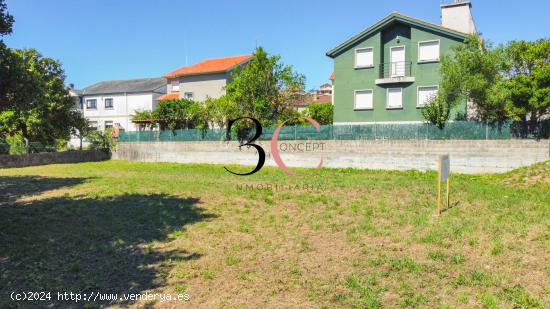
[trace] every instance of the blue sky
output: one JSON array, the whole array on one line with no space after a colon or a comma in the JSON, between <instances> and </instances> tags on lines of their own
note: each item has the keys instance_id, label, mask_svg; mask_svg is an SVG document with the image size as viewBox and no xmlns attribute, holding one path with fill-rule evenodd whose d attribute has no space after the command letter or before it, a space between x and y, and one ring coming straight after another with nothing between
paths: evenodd
<instances>
[{"instance_id":1,"label":"blue sky","mask_svg":"<svg viewBox=\"0 0 550 309\"><path fill-rule=\"evenodd\" d=\"M251 53L257 44L265 47L268 52L281 55L284 62L306 76L308 90L327 81L332 68L332 60L325 56L325 52L394 11L439 23L441 0L393 1L324 1L297 0L259 1L242 0L224 1L69 0L7 0L8 9L16 21L13 35L4 39L11 48L36 48L45 55L61 60L67 75L67 82L82 88L99 81L160 76L174 69L209 58ZM550 10L550 1L530 0L515 1L505 0L473 0L473 12L477 27L486 39L496 43L517 39L534 39L549 36L550 20L547 15Z\"/></svg>"}]
</instances>

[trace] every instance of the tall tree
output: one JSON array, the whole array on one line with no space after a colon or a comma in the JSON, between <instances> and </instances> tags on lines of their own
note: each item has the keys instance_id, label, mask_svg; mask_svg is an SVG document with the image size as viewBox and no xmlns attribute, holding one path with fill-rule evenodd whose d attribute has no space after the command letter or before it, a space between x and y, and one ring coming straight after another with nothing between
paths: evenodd
<instances>
[{"instance_id":1,"label":"tall tree","mask_svg":"<svg viewBox=\"0 0 550 309\"><path fill-rule=\"evenodd\" d=\"M7 83L3 83L0 96L0 108L1 118L14 124L12 134L18 133L28 140L48 142L52 142L56 139L67 139L70 134L73 112L76 102L70 95L64 84L65 80L65 75L58 61L43 56L33 49L27 50L8 50L4 59L10 64L8 74L4 76ZM2 70L2 74L7 73Z\"/></svg>"},{"instance_id":2,"label":"tall tree","mask_svg":"<svg viewBox=\"0 0 550 309\"><path fill-rule=\"evenodd\" d=\"M528 120L535 123L550 112L550 40L546 39L541 39L532 42L526 41L513 41L500 48L503 56L503 69L505 77L502 83L503 94L506 94L507 102L507 109L510 115L515 119L524 121Z\"/></svg>"},{"instance_id":3,"label":"tall tree","mask_svg":"<svg viewBox=\"0 0 550 309\"><path fill-rule=\"evenodd\" d=\"M477 118L481 120L501 121L507 118L507 114L505 108L505 101L498 93L502 79L501 72L499 69L499 65L501 57L498 50L494 50L491 45L476 35L471 35L465 40L465 44L461 44L453 47L452 52L442 57L440 68L441 77L440 88L438 95L439 99L435 101L444 110L448 109L450 110L467 99L473 103ZM445 104L448 106L443 106L440 104Z\"/></svg>"},{"instance_id":4,"label":"tall tree","mask_svg":"<svg viewBox=\"0 0 550 309\"><path fill-rule=\"evenodd\" d=\"M5 1L6 0L0 0L0 36L3 36L11 33L14 20L13 16L8 13L10 12L7 12L7 7Z\"/></svg>"},{"instance_id":5,"label":"tall tree","mask_svg":"<svg viewBox=\"0 0 550 309\"><path fill-rule=\"evenodd\" d=\"M293 71L292 66L284 65L281 61L280 55L269 55L262 47L258 47L255 52L253 59L242 68L236 70L233 75L233 81L227 85L226 90L228 98L236 103L239 116L247 116L256 118L264 125L268 126L274 124L286 107L286 102L291 99L294 94L298 92L303 91L305 83L305 77Z\"/></svg>"}]
</instances>

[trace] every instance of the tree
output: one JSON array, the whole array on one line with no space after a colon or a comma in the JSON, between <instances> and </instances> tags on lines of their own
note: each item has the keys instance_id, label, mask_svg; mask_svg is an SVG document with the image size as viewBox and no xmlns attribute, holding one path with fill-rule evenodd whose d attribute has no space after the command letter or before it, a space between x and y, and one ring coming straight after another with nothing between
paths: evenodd
<instances>
[{"instance_id":1,"label":"tree","mask_svg":"<svg viewBox=\"0 0 550 309\"><path fill-rule=\"evenodd\" d=\"M262 47L258 47L255 52L253 59L243 67L234 71L233 76L233 81L227 85L226 89L227 97L236 104L238 115L252 117L258 119L263 125L268 126L275 124L280 115L286 108L286 103L294 93L304 89L305 79L303 75L294 72L292 66L283 65L280 60L280 56L277 55L269 56Z\"/></svg>"},{"instance_id":2,"label":"tree","mask_svg":"<svg viewBox=\"0 0 550 309\"><path fill-rule=\"evenodd\" d=\"M444 98L445 96L436 95L436 96L431 97L427 103L423 108L421 112L424 118L432 124L438 126L439 129L443 129L450 116L451 106Z\"/></svg>"},{"instance_id":3,"label":"tree","mask_svg":"<svg viewBox=\"0 0 550 309\"><path fill-rule=\"evenodd\" d=\"M153 118L153 112L148 110L143 110L145 111L137 111L132 117L132 121L137 124L137 125L140 131L141 130L150 129L151 130L156 127L156 124Z\"/></svg>"},{"instance_id":4,"label":"tree","mask_svg":"<svg viewBox=\"0 0 550 309\"><path fill-rule=\"evenodd\" d=\"M56 139L68 139L70 135L73 121L75 103L65 86L65 75L60 63L53 59L44 57L34 49L24 49L20 50L7 48L4 43L0 40L0 118L2 122L0 135L15 135L20 134L26 142L37 141L48 143L55 143ZM0 37L11 33L14 19L7 11L4 0L0 0Z\"/></svg>"},{"instance_id":5,"label":"tree","mask_svg":"<svg viewBox=\"0 0 550 309\"><path fill-rule=\"evenodd\" d=\"M59 62L53 59L44 57L34 49L27 50L8 50L2 63L9 63L7 72L2 70L2 80L7 82L1 85L2 89L0 107L1 118L14 124L8 134L20 133L26 140L38 141L50 143L60 138L65 139L69 138L75 101L70 95L64 84L65 80L64 72Z\"/></svg>"},{"instance_id":6,"label":"tree","mask_svg":"<svg viewBox=\"0 0 550 309\"><path fill-rule=\"evenodd\" d=\"M171 100L166 100L161 102L153 113L154 121L158 123L161 130L173 130L187 128L204 128L207 126L204 108L200 103L185 99L175 99Z\"/></svg>"},{"instance_id":7,"label":"tree","mask_svg":"<svg viewBox=\"0 0 550 309\"><path fill-rule=\"evenodd\" d=\"M502 69L505 77L500 88L503 89L507 103L506 108L513 119L518 120L525 121L529 120L533 123L537 123L546 115L550 114L550 40L546 39L541 39L532 42L524 41L513 41L500 48L503 59Z\"/></svg>"},{"instance_id":8,"label":"tree","mask_svg":"<svg viewBox=\"0 0 550 309\"><path fill-rule=\"evenodd\" d=\"M83 146L83 139L88 136L91 131L90 123L89 122L80 111L73 110L70 118L72 123L71 124L71 129L72 127L71 134L78 136L79 140L79 150L83 151L82 150Z\"/></svg>"},{"instance_id":9,"label":"tree","mask_svg":"<svg viewBox=\"0 0 550 309\"><path fill-rule=\"evenodd\" d=\"M501 121L506 119L508 116L505 109L505 102L499 94L502 77L499 68L501 56L499 51L492 49L491 44L484 42L478 35L471 35L465 40L465 44L461 44L453 47L451 53L443 56L441 60L440 71L442 78L440 83L437 106L433 105L431 106L439 110L449 109L453 109L467 99L473 102L476 113L476 117L481 120ZM445 116L445 112L439 116Z\"/></svg>"},{"instance_id":10,"label":"tree","mask_svg":"<svg viewBox=\"0 0 550 309\"><path fill-rule=\"evenodd\" d=\"M14 20L13 16L8 13L6 4L4 0L0 0L0 36L3 36L11 33L12 31L12 26L14 22Z\"/></svg>"},{"instance_id":11,"label":"tree","mask_svg":"<svg viewBox=\"0 0 550 309\"><path fill-rule=\"evenodd\" d=\"M305 111L305 115L310 117L314 119L320 123L318 124L324 125L328 125L333 123L333 107L332 103L328 102L329 103L315 104L311 104L307 107Z\"/></svg>"},{"instance_id":12,"label":"tree","mask_svg":"<svg viewBox=\"0 0 550 309\"><path fill-rule=\"evenodd\" d=\"M235 101L230 100L227 96L223 96L215 99L209 97L205 102L205 109L208 120L212 126L216 126L220 128L223 128L227 126L228 120L237 118L238 116L237 106Z\"/></svg>"}]
</instances>

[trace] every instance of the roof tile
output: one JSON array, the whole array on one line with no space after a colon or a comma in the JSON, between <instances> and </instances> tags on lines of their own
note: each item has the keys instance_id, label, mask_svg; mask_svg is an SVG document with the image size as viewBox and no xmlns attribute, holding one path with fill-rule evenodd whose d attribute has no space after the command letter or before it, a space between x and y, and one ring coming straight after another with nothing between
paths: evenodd
<instances>
[{"instance_id":1,"label":"roof tile","mask_svg":"<svg viewBox=\"0 0 550 309\"><path fill-rule=\"evenodd\" d=\"M226 72L230 70L239 64L249 60L253 57L250 53L246 55L229 57L212 59L205 60L197 64L180 68L168 73L164 76L167 78L174 78L183 76L196 75L215 73Z\"/></svg>"}]
</instances>

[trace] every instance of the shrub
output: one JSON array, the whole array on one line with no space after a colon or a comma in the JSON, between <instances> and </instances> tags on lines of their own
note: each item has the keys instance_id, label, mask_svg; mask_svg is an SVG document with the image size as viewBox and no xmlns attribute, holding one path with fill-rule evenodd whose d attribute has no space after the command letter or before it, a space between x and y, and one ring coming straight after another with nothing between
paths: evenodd
<instances>
[{"instance_id":1,"label":"shrub","mask_svg":"<svg viewBox=\"0 0 550 309\"><path fill-rule=\"evenodd\" d=\"M18 155L27 153L27 148L23 138L21 135L15 135L11 136L7 136L6 138L6 142L9 146L9 154L12 155Z\"/></svg>"}]
</instances>

